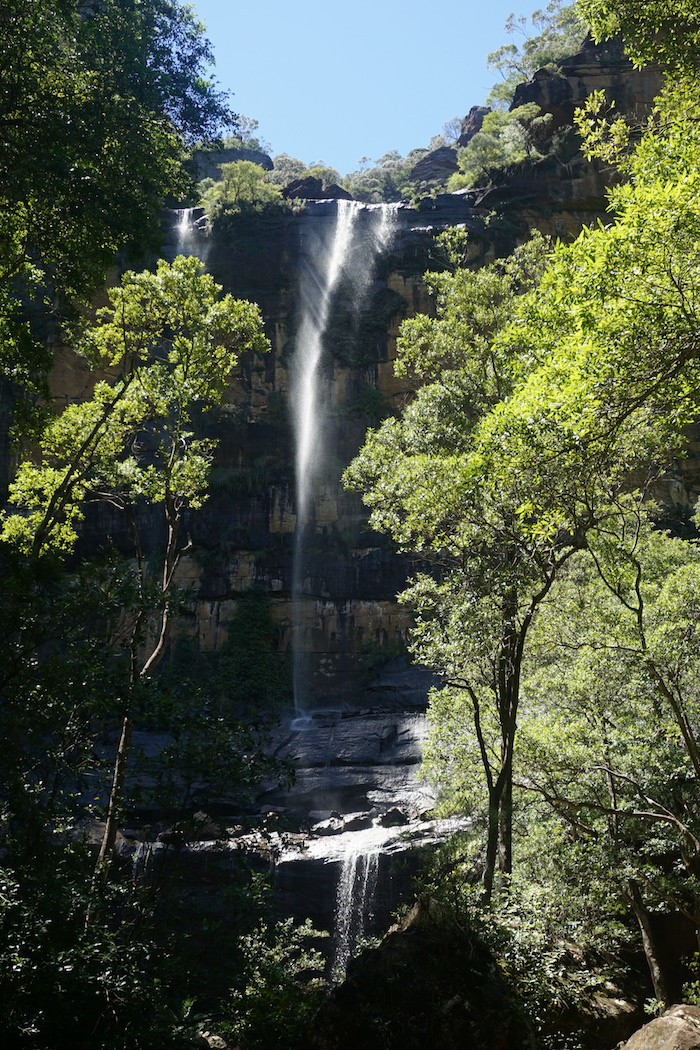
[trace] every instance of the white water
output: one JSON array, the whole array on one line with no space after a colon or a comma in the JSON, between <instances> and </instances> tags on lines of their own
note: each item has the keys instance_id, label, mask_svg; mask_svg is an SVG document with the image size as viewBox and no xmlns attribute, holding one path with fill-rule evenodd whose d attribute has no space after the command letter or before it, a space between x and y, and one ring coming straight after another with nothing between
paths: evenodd
<instances>
[{"instance_id":1,"label":"white water","mask_svg":"<svg viewBox=\"0 0 700 1050\"><path fill-rule=\"evenodd\" d=\"M348 963L366 930L372 914L372 906L377 884L380 850L376 848L370 852L348 851L344 858L338 881L334 930L334 952L331 972L335 980L342 980L346 974Z\"/></svg>"},{"instance_id":2,"label":"white water","mask_svg":"<svg viewBox=\"0 0 700 1050\"><path fill-rule=\"evenodd\" d=\"M209 249L208 242L202 235L206 225L206 219L202 216L201 209L189 208L177 209L176 239L177 243L177 254L197 257L206 264L206 259Z\"/></svg>"},{"instance_id":3,"label":"white water","mask_svg":"<svg viewBox=\"0 0 700 1050\"><path fill-rule=\"evenodd\" d=\"M326 237L313 227L302 264L301 290L301 323L296 340L291 387L295 441L296 526L292 586L294 703L298 716L297 729L310 723L310 683L303 656L305 570L304 553L314 522L314 491L320 477L324 459L324 440L323 427L327 406L324 402L321 372L324 344L335 293L340 281L345 279L351 290L353 310L361 311L378 256L390 244L397 210L389 206L368 206L357 202L339 200L332 230Z\"/></svg>"}]
</instances>

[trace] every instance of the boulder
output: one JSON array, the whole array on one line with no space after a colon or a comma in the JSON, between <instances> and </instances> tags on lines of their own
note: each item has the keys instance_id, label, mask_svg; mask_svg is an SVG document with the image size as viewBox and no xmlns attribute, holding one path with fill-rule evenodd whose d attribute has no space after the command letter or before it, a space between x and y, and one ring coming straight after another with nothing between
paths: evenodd
<instances>
[{"instance_id":1,"label":"boulder","mask_svg":"<svg viewBox=\"0 0 700 1050\"><path fill-rule=\"evenodd\" d=\"M288 199L309 199L313 200L328 199L338 199L353 200L352 195L345 189L335 184L324 188L321 179L311 176L307 176L292 181L283 190L283 196Z\"/></svg>"},{"instance_id":2,"label":"boulder","mask_svg":"<svg viewBox=\"0 0 700 1050\"><path fill-rule=\"evenodd\" d=\"M520 1044L522 1035L516 1009L494 958L476 938L431 910L415 909L405 922L387 935L377 949L366 951L350 963L346 980L332 991L310 1024L300 1045L310 1050L422 1050L429 1047L451 1050L477 1047L481 1050L503 1050Z\"/></svg>"},{"instance_id":3,"label":"boulder","mask_svg":"<svg viewBox=\"0 0 700 1050\"><path fill-rule=\"evenodd\" d=\"M379 823L385 827L392 827L406 825L409 821L409 817L404 811L397 807L392 807L379 818Z\"/></svg>"},{"instance_id":4,"label":"boulder","mask_svg":"<svg viewBox=\"0 0 700 1050\"><path fill-rule=\"evenodd\" d=\"M468 144L477 132L481 130L484 118L491 111L490 107L478 106L473 106L462 122L460 136L456 144L462 148Z\"/></svg>"},{"instance_id":5,"label":"boulder","mask_svg":"<svg viewBox=\"0 0 700 1050\"><path fill-rule=\"evenodd\" d=\"M452 147L444 146L425 154L411 170L409 177L413 182L444 182L454 173L458 170L457 153Z\"/></svg>"},{"instance_id":6,"label":"boulder","mask_svg":"<svg viewBox=\"0 0 700 1050\"><path fill-rule=\"evenodd\" d=\"M700 1007L686 1005L674 1005L664 1015L653 1020L637 1031L624 1045L623 1050L700 1050Z\"/></svg>"},{"instance_id":7,"label":"boulder","mask_svg":"<svg viewBox=\"0 0 700 1050\"><path fill-rule=\"evenodd\" d=\"M193 158L197 166L198 175L199 179L210 178L217 180L221 178L221 173L220 169L222 164L243 160L257 164L266 171L272 171L274 166L272 159L266 154L259 150L242 147L232 147L219 150L198 150L194 152Z\"/></svg>"}]
</instances>

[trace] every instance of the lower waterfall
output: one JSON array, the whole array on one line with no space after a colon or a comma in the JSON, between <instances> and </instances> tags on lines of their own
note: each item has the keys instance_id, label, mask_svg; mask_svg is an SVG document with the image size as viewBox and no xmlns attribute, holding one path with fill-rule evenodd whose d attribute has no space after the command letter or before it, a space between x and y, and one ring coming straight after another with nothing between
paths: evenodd
<instances>
[{"instance_id":1,"label":"lower waterfall","mask_svg":"<svg viewBox=\"0 0 700 1050\"><path fill-rule=\"evenodd\" d=\"M365 933L372 916L372 910L378 877L380 850L376 849L366 853L349 850L342 863L337 886L332 971L334 980L343 980L348 963Z\"/></svg>"}]
</instances>

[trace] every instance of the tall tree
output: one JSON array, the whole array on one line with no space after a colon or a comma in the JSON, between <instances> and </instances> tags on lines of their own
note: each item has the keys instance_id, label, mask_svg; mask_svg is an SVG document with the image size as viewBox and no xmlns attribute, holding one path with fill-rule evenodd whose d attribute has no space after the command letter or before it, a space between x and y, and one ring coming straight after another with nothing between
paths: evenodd
<instances>
[{"instance_id":1,"label":"tall tree","mask_svg":"<svg viewBox=\"0 0 700 1050\"><path fill-rule=\"evenodd\" d=\"M524 528L518 479L489 471L478 441L480 428L512 392L524 367L519 339L495 341L494 336L512 312L518 296L538 281L544 258L544 241L536 237L507 261L476 272L460 269L428 277L436 296L436 318L420 316L403 324L397 369L426 380L400 418L390 420L368 435L364 447L346 473L346 482L362 490L375 528L388 532L404 549L435 565L435 575L420 574L403 597L417 608L417 623L413 635L413 652L443 678L448 689L432 699L436 707L458 692L470 713L474 745L479 755L486 792L487 827L483 881L486 897L490 899L497 871L506 876L512 868L512 778L522 670L527 638L538 609L563 565L580 542L578 534L533 533ZM583 507L580 525L585 526L588 511Z\"/></svg>"},{"instance_id":2,"label":"tall tree","mask_svg":"<svg viewBox=\"0 0 700 1050\"><path fill-rule=\"evenodd\" d=\"M47 367L46 343L57 339L56 321L66 317L66 303L81 303L101 284L119 249L129 245L140 251L157 243L160 209L167 194L186 195L190 183L181 163L194 139L212 137L233 118L205 72L212 53L192 10L178 0L95 0L0 0L0 66L3 70L0 106L0 322L3 338L0 348L0 369L18 397L24 385L35 395Z\"/></svg>"},{"instance_id":3,"label":"tall tree","mask_svg":"<svg viewBox=\"0 0 700 1050\"><path fill-rule=\"evenodd\" d=\"M94 362L120 369L117 383L99 382L90 401L70 406L49 423L42 434L39 459L21 464L11 490L11 500L23 510L4 516L2 539L36 556L50 550L71 550L87 502L108 502L125 516L135 555L133 607L125 612L119 633L128 652L129 674L122 705L122 728L116 755L105 829L97 870L100 882L107 877L117 832L136 697L164 656L172 618L178 566L189 542L180 536L185 513L203 505L214 442L194 436L192 415L222 403L227 380L240 352L267 350L257 306L225 296L197 259L178 257L171 266L161 260L155 273L125 273L120 286L110 292L111 306L99 312L97 325L86 334L84 348ZM164 520L164 549L158 570L154 572L141 537L139 512L149 503L161 507Z\"/></svg>"}]
</instances>

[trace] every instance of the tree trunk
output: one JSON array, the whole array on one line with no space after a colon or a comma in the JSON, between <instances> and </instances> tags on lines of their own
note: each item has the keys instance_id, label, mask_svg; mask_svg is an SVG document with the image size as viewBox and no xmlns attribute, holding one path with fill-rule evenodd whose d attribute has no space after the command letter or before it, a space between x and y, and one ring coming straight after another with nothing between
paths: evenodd
<instances>
[{"instance_id":1,"label":"tree trunk","mask_svg":"<svg viewBox=\"0 0 700 1050\"><path fill-rule=\"evenodd\" d=\"M663 970L658 953L649 914L644 904L640 889L636 880L629 878L627 885L627 896L637 919L640 930L645 955L649 968L656 999L666 1007L670 1006L671 1002Z\"/></svg>"}]
</instances>

